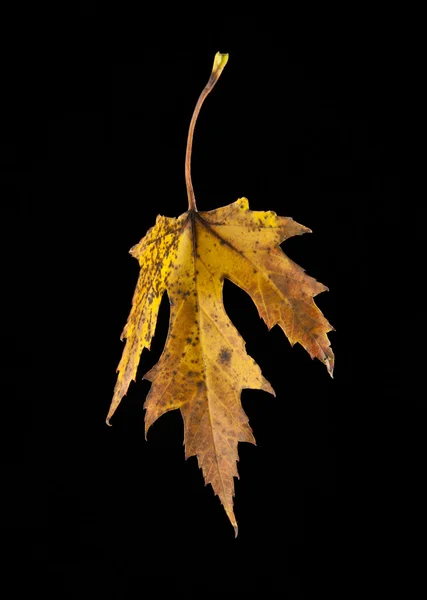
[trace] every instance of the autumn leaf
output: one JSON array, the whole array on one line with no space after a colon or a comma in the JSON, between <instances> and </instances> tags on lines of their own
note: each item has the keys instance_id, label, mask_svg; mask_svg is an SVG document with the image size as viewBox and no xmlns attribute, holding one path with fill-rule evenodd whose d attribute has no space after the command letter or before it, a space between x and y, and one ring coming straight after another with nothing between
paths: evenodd
<instances>
[{"instance_id":1,"label":"autumn leaf","mask_svg":"<svg viewBox=\"0 0 427 600\"><path fill-rule=\"evenodd\" d=\"M199 212L196 207L190 172L190 160L194 124L202 103L218 78L229 56L217 53L212 75L196 106L190 128L186 165L186 176L189 199L189 210L177 218L158 216L155 224L130 252L140 263L140 273L129 317L122 334L126 344L118 369L118 377L107 421L111 418L136 375L142 349L150 348L162 296L166 291L170 302L170 324L164 350L157 364L143 377L153 383L144 405L146 435L150 426L165 412L179 408L184 420L185 457L196 456L206 483L210 483L220 499L237 535L237 523L233 511L234 477L237 477L238 442L255 442L247 417L241 405L241 390L245 388L260 389L274 394L274 390L262 374L259 365L246 353L245 342L226 314L223 303L223 282L225 278L249 293L269 329L277 324L281 327L291 344L300 343L312 357L322 361L332 377L334 357L327 334L332 328L312 299L327 288L309 276L282 252L280 245L285 239L311 231L290 218L277 216L275 212L251 211L246 197L231 204L208 212Z\"/></svg>"}]
</instances>

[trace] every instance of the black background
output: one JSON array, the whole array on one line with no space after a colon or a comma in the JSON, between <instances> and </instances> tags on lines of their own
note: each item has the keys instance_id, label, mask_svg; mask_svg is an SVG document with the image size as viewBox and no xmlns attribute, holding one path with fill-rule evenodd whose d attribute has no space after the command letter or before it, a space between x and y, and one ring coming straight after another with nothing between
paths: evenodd
<instances>
[{"instance_id":1,"label":"black background","mask_svg":"<svg viewBox=\"0 0 427 600\"><path fill-rule=\"evenodd\" d=\"M133 8L113 10L88 2L66 14L26 15L26 30L19 30L4 73L7 120L1 147L4 239L13 236L5 251L4 271L9 280L4 342L3 380L10 385L2 425L3 531L10 534L9 555L19 563L27 558L42 586L52 586L59 598L80 598L82 588L96 597L126 598L152 590L202 594L216 591L307 598L321 588L332 597L343 597L381 572L380 550L387 542L388 509L382 500L391 466L386 455L387 424L398 403L398 368L385 351L396 342L389 326L395 309L383 299L395 264L389 261L389 236L397 222L401 178L396 160L400 36L388 40L387 27L372 22L371 14L356 20L340 14L318 22L270 14L215 15L215 6L194 24L182 15L148 15ZM279 327L268 332L247 295L226 281L223 302L277 396L245 389L241 397L257 441L257 447L241 444L235 507L240 532L237 539L211 487L205 487L195 459L184 460L182 420L178 412L166 414L153 426L145 442L142 405L150 385L141 376L158 360L166 337L169 307L165 297L151 351L143 354L138 375L108 428L105 423L123 344L118 340L129 311L139 265L127 252L154 223L157 214L177 216L187 210L184 161L187 132L194 105L207 80L216 51L230 52L229 63L201 111L194 138L193 181L199 210L215 209L246 195L252 209L277 211L311 228L314 233L286 241L283 250L330 290L315 300L337 331L329 335L336 355L335 380L298 345L292 349Z\"/></svg>"}]
</instances>

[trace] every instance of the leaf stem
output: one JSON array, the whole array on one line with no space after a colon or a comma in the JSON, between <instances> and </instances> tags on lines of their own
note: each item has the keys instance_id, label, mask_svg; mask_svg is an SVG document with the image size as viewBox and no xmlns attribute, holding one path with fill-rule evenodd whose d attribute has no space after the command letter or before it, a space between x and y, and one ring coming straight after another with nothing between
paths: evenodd
<instances>
[{"instance_id":1,"label":"leaf stem","mask_svg":"<svg viewBox=\"0 0 427 600\"><path fill-rule=\"evenodd\" d=\"M192 117L189 128L187 143L185 163L185 176L188 199L188 209L191 210L197 211L197 209L191 175L191 159L193 139L195 124L202 105L205 99L215 85L219 78L228 60L228 54L222 54L217 52L214 59L214 63L211 75L196 104Z\"/></svg>"}]
</instances>

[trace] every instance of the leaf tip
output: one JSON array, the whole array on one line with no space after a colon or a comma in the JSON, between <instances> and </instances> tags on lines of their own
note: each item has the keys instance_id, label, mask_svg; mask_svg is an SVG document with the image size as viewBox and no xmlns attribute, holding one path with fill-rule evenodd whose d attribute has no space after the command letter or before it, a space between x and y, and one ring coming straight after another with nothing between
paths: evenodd
<instances>
[{"instance_id":1,"label":"leaf tip","mask_svg":"<svg viewBox=\"0 0 427 600\"><path fill-rule=\"evenodd\" d=\"M109 410L105 421L107 426L111 427L112 425L110 422L110 420L114 413L116 408L116 406L113 406L113 402Z\"/></svg>"},{"instance_id":2,"label":"leaf tip","mask_svg":"<svg viewBox=\"0 0 427 600\"><path fill-rule=\"evenodd\" d=\"M227 509L225 506L226 513L233 528L234 529L235 537L236 538L238 534L238 525L233 511L231 507L231 509Z\"/></svg>"},{"instance_id":3,"label":"leaf tip","mask_svg":"<svg viewBox=\"0 0 427 600\"><path fill-rule=\"evenodd\" d=\"M334 359L329 357L325 358L325 364L328 372L332 379L335 377L333 377L334 367Z\"/></svg>"},{"instance_id":4,"label":"leaf tip","mask_svg":"<svg viewBox=\"0 0 427 600\"><path fill-rule=\"evenodd\" d=\"M146 442L148 438L148 432L151 426L154 421L152 421L148 422L147 417L147 412L145 416L144 436Z\"/></svg>"},{"instance_id":5,"label":"leaf tip","mask_svg":"<svg viewBox=\"0 0 427 600\"><path fill-rule=\"evenodd\" d=\"M261 388L259 388L268 393L269 393L275 397L276 397L276 394L274 389L268 381L263 377L263 384Z\"/></svg>"}]
</instances>

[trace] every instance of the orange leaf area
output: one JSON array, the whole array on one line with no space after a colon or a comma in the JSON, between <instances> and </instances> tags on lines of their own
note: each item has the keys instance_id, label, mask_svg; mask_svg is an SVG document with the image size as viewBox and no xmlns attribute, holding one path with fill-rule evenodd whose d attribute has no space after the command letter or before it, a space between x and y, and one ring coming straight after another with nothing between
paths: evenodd
<instances>
[{"instance_id":1,"label":"orange leaf area","mask_svg":"<svg viewBox=\"0 0 427 600\"><path fill-rule=\"evenodd\" d=\"M144 377L153 383L144 405L146 430L165 412L180 408L184 421L184 440L186 457L196 455L206 483L210 483L220 499L237 535L237 525L233 510L234 480L237 475L238 443L255 441L240 399L242 388L260 389L274 394L274 390L262 374L260 368L246 352L244 340L226 314L223 303L223 279L227 278L249 294L269 329L278 323L293 346L298 341L311 356L323 361L332 377L334 357L327 335L333 329L312 299L327 288L308 275L282 252L280 245L285 239L311 231L290 218L277 216L274 212L251 211L246 197L229 205L207 212L188 211L177 218L157 217L156 223L141 241L131 249L131 254L138 259L141 268L130 314L122 335L126 343L118 369L118 377L107 421L113 414L136 374L142 349L150 347L162 295L167 291L171 307L169 331L164 350L158 362Z\"/></svg>"}]
</instances>

